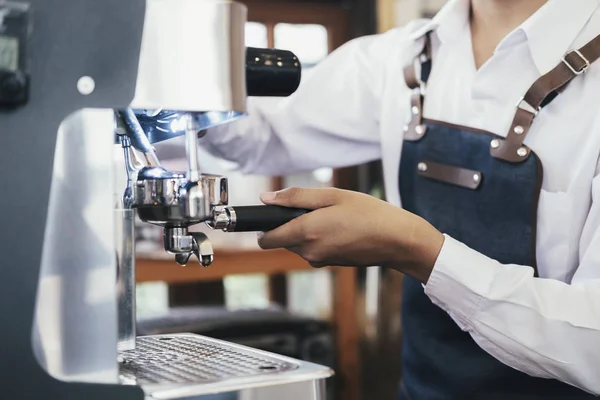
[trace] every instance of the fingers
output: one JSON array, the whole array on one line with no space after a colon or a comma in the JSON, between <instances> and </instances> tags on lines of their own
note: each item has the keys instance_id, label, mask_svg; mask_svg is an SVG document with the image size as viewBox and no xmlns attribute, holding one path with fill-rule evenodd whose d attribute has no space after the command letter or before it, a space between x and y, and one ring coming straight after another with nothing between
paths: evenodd
<instances>
[{"instance_id":1,"label":"fingers","mask_svg":"<svg viewBox=\"0 0 600 400\"><path fill-rule=\"evenodd\" d=\"M337 203L341 196L336 189L304 189L292 188L277 192L263 193L260 198L265 204L314 210L311 213L300 216L277 228L265 233L259 235L258 244L262 249L288 248L302 245L311 240L308 234L316 224L315 215L318 211L317 209L331 206Z\"/></svg>"},{"instance_id":2,"label":"fingers","mask_svg":"<svg viewBox=\"0 0 600 400\"><path fill-rule=\"evenodd\" d=\"M310 189L291 188L275 192L269 192L261 194L261 201L266 204L309 209L314 210L319 208L328 207L337 203L340 195L341 190L335 189Z\"/></svg>"},{"instance_id":3,"label":"fingers","mask_svg":"<svg viewBox=\"0 0 600 400\"><path fill-rule=\"evenodd\" d=\"M305 240L304 228L300 220L306 216L301 216L273 230L259 234L258 241L259 246L263 249L289 248L302 245Z\"/></svg>"},{"instance_id":4,"label":"fingers","mask_svg":"<svg viewBox=\"0 0 600 400\"><path fill-rule=\"evenodd\" d=\"M294 253L298 255L306 260L306 259L303 254L303 249L302 247L294 246L290 246L292 247L287 247L286 250L287 250ZM320 262L313 261L309 261L307 260L310 266L317 269L322 268L329 266L329 264Z\"/></svg>"},{"instance_id":5,"label":"fingers","mask_svg":"<svg viewBox=\"0 0 600 400\"><path fill-rule=\"evenodd\" d=\"M323 210L319 209L341 204L349 193L338 189L304 189L292 188L277 192L263 193L260 197L264 204L315 210L296 218L285 224L273 230L260 234L258 238L258 244L263 249L285 248L296 253L309 262L314 268L320 268L327 265L322 263L323 255L317 242L323 247L322 235L323 214L333 209Z\"/></svg>"}]
</instances>

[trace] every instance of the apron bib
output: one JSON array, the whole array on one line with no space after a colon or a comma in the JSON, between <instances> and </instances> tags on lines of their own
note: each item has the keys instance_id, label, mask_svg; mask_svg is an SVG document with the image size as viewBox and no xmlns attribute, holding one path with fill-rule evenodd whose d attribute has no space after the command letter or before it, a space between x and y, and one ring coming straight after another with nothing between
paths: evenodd
<instances>
[{"instance_id":1,"label":"apron bib","mask_svg":"<svg viewBox=\"0 0 600 400\"><path fill-rule=\"evenodd\" d=\"M513 122L506 138L474 129L423 119L422 112L426 84L431 70L431 39L427 33L423 49L414 64L407 67L404 72L407 85L413 90L410 123L406 126L400 166L399 185L403 208L425 219L439 230L479 252L504 264L536 265L536 222L538 201L543 176L542 165L536 154L522 143L539 111L561 92L571 80L585 71L600 55L600 36L578 51L568 53L562 63L535 82L517 106ZM532 377L503 364L478 346L467 332L463 332L445 311L434 305L426 295L420 281L404 276L402 318L403 331L401 400L508 399L592 399L592 395L559 381ZM416 65L420 65L420 80L417 76Z\"/></svg>"}]
</instances>

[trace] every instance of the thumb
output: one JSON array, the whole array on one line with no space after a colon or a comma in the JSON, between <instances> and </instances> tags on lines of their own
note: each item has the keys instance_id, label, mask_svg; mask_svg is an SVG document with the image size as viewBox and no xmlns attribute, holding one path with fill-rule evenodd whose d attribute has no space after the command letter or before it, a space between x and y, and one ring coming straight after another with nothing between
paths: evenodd
<instances>
[{"instance_id":1,"label":"thumb","mask_svg":"<svg viewBox=\"0 0 600 400\"><path fill-rule=\"evenodd\" d=\"M261 200L264 204L271 205L278 205L286 207L290 207L310 209L312 210L320 208L332 206L338 202L338 191L335 189L310 189L290 188L275 192L269 192L261 194Z\"/></svg>"}]
</instances>

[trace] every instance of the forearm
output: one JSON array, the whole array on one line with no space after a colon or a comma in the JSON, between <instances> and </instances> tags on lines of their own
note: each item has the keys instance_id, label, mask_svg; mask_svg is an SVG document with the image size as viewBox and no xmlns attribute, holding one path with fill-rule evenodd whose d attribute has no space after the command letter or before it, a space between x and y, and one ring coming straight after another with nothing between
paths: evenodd
<instances>
[{"instance_id":1,"label":"forearm","mask_svg":"<svg viewBox=\"0 0 600 400\"><path fill-rule=\"evenodd\" d=\"M294 167L294 163L289 154L289 150L276 131L277 127L273 125L273 114L282 99L259 98L248 100L248 115L232 123L209 129L205 136L200 139L200 145L207 151L216 157L236 163L242 172L269 175L277 175L295 172L299 169Z\"/></svg>"},{"instance_id":2,"label":"forearm","mask_svg":"<svg viewBox=\"0 0 600 400\"><path fill-rule=\"evenodd\" d=\"M402 222L388 224L394 232L387 233L392 242L385 246L392 250L388 267L395 269L416 279L425 285L428 281L445 240L444 235L436 229L425 220L413 214L396 212L395 215L404 219ZM404 228L400 233L396 226L403 226Z\"/></svg>"},{"instance_id":3,"label":"forearm","mask_svg":"<svg viewBox=\"0 0 600 400\"><path fill-rule=\"evenodd\" d=\"M263 98L249 100L248 115L231 124L211 129L201 141L204 147L214 155L237 163L244 172L281 175L302 171L313 170L320 167L342 167L360 164L381 158L381 141L379 129L380 93L384 89L382 57L386 54L383 50L398 39L398 31L389 34L364 37L351 41L334 52L318 65L302 83L297 91L288 98L278 100Z\"/></svg>"},{"instance_id":4,"label":"forearm","mask_svg":"<svg viewBox=\"0 0 600 400\"><path fill-rule=\"evenodd\" d=\"M309 99L295 97L277 102L272 99L251 99L249 103L248 116L230 124L210 129L200 141L200 145L213 155L236 163L243 172L268 175L282 175L313 170L322 167L341 167L370 161L380 156L380 148L376 128L370 128L370 138L351 138L346 135L343 126L324 125L322 121L329 118L324 111L308 109L306 103Z\"/></svg>"},{"instance_id":5,"label":"forearm","mask_svg":"<svg viewBox=\"0 0 600 400\"><path fill-rule=\"evenodd\" d=\"M434 303L449 313L461 328L469 333L482 348L504 363L516 369L534 376L557 379L594 393L600 393L600 383L597 379L596 372L600 366L600 355L594 350L600 339L600 291L593 281L570 285L556 280L535 278L531 267L512 265L503 265L447 237L441 252L425 289L427 294Z\"/></svg>"}]
</instances>

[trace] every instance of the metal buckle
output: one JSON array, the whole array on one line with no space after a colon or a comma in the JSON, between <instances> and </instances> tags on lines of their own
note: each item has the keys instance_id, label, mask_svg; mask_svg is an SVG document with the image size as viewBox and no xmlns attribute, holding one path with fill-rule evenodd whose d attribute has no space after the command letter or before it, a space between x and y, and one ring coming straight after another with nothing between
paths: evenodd
<instances>
[{"instance_id":1,"label":"metal buckle","mask_svg":"<svg viewBox=\"0 0 600 400\"><path fill-rule=\"evenodd\" d=\"M426 90L427 86L425 82L424 82L419 79L419 87L418 89L421 96L425 96L426 94Z\"/></svg>"},{"instance_id":2,"label":"metal buckle","mask_svg":"<svg viewBox=\"0 0 600 400\"><path fill-rule=\"evenodd\" d=\"M588 59L578 50L572 50L568 52L563 56L562 61L574 74L578 76L586 72L590 65L590 63ZM575 53L584 63L584 66L580 69L579 70L575 68L572 64L568 62L566 58L571 54Z\"/></svg>"},{"instance_id":3,"label":"metal buckle","mask_svg":"<svg viewBox=\"0 0 600 400\"><path fill-rule=\"evenodd\" d=\"M540 110L539 106L537 109L532 106L526 101L525 101L524 97L521 97L517 103L515 108L521 109L530 113L534 115L535 116L537 116Z\"/></svg>"}]
</instances>

